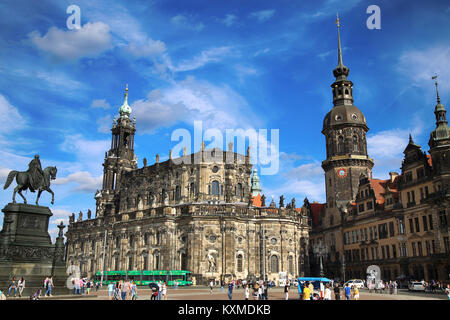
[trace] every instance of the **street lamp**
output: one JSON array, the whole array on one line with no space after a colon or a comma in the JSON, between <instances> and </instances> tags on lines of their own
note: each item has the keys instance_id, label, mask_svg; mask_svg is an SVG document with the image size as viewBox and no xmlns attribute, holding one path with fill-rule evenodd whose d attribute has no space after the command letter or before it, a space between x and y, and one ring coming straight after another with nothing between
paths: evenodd
<instances>
[{"instance_id":1,"label":"street lamp","mask_svg":"<svg viewBox=\"0 0 450 320\"><path fill-rule=\"evenodd\" d=\"M323 263L322 261L323 257L327 255L328 253L328 248L323 244L321 240L319 240L319 241L313 248L314 255L318 256L320 260L320 277L324 277L323 267Z\"/></svg>"}]
</instances>

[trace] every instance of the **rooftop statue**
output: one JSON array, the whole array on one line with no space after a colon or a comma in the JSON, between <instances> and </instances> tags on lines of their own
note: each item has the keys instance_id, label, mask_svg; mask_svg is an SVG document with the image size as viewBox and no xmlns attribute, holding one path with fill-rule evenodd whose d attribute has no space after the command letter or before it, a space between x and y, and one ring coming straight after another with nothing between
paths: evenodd
<instances>
[{"instance_id":1,"label":"rooftop statue","mask_svg":"<svg viewBox=\"0 0 450 320\"><path fill-rule=\"evenodd\" d=\"M12 171L9 173L5 184L3 189L7 189L15 178L16 178L17 187L14 190L12 201L16 204L15 197L17 191L23 199L25 204L27 203L26 199L21 191L27 190L28 189L32 192L38 191L36 202L37 206L42 191L46 191L52 194L52 199L51 204L54 204L54 194L50 187L50 180L56 179L57 167L47 167L43 170L40 162L39 155L35 155L34 159L30 161L29 168L26 172Z\"/></svg>"}]
</instances>

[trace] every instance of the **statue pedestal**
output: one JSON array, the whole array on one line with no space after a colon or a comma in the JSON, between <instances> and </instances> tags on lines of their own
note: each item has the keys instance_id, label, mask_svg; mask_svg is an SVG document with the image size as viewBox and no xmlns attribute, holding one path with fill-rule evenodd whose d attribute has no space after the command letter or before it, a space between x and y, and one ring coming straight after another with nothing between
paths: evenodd
<instances>
[{"instance_id":1,"label":"statue pedestal","mask_svg":"<svg viewBox=\"0 0 450 320\"><path fill-rule=\"evenodd\" d=\"M25 204L14 204L10 203L3 208L4 215L3 228L0 234L0 287L3 289L8 289L10 281L14 275L17 281L23 276L26 282L23 296L29 295L40 287L42 289L44 278L53 275L54 291L58 294L66 294L65 282L67 277L65 272L64 249L64 242L62 237L58 237L56 244L52 244L48 231L49 219L52 215L50 208Z\"/></svg>"}]
</instances>

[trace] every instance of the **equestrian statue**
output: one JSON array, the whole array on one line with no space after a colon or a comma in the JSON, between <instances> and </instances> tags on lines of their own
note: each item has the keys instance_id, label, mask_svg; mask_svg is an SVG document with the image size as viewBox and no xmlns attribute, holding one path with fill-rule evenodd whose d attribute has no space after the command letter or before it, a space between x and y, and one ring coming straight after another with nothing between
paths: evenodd
<instances>
[{"instance_id":1,"label":"equestrian statue","mask_svg":"<svg viewBox=\"0 0 450 320\"><path fill-rule=\"evenodd\" d=\"M13 197L13 203L16 203L15 199L16 191L24 199L24 203L27 203L26 199L21 191L29 189L32 192L38 191L36 202L37 206L42 191L46 191L52 194L52 199L51 204L54 204L54 194L50 187L50 180L56 179L57 167L46 167L43 171L42 169L40 160L39 155L35 155L34 159L29 163L29 168L26 172L12 171L9 173L6 181L4 186L4 190L8 188L12 182L15 177L17 185L14 190Z\"/></svg>"}]
</instances>

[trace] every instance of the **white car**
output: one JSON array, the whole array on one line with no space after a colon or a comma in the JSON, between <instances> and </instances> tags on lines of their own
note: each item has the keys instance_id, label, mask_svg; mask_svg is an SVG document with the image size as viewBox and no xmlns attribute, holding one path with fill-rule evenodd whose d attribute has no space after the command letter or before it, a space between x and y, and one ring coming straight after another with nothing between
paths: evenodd
<instances>
[{"instance_id":1,"label":"white car","mask_svg":"<svg viewBox=\"0 0 450 320\"><path fill-rule=\"evenodd\" d=\"M409 282L411 283L408 285L408 290L411 291L425 291L425 288L422 282L418 282L417 281L413 282Z\"/></svg>"},{"instance_id":2,"label":"white car","mask_svg":"<svg viewBox=\"0 0 450 320\"><path fill-rule=\"evenodd\" d=\"M350 280L346 282L345 281L344 287L346 287L348 283L351 288L354 284L358 289L364 288L364 282L362 280L358 279L353 279L351 280Z\"/></svg>"}]
</instances>

